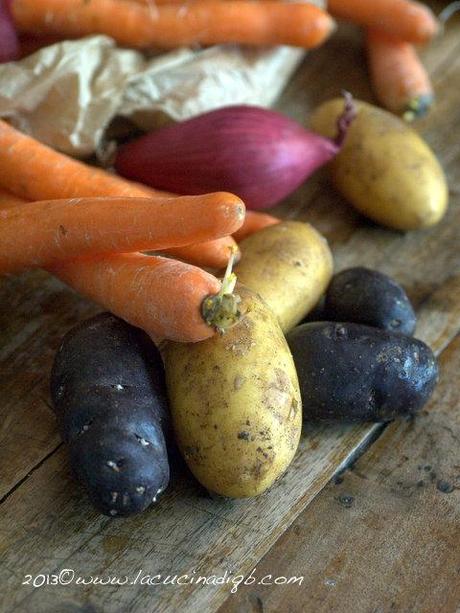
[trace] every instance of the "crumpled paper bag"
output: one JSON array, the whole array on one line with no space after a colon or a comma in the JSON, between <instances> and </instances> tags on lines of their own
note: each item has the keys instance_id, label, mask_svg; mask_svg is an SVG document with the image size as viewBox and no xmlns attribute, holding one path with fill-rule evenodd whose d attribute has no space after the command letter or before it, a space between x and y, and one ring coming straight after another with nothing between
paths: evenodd
<instances>
[{"instance_id":1,"label":"crumpled paper bag","mask_svg":"<svg viewBox=\"0 0 460 613\"><path fill-rule=\"evenodd\" d=\"M305 55L305 50L290 47L246 48L234 45L221 45L197 50L183 48L148 59L137 51L118 48L112 39L105 36L92 36L74 41L66 41L49 46L18 62L0 65L0 116L7 118L20 130L59 150L78 157L88 156L102 148L106 129L115 117L127 117L143 129L149 129L168 118L172 120L182 120L209 110L232 104L252 104L269 106L275 101L293 72Z\"/></svg>"}]
</instances>

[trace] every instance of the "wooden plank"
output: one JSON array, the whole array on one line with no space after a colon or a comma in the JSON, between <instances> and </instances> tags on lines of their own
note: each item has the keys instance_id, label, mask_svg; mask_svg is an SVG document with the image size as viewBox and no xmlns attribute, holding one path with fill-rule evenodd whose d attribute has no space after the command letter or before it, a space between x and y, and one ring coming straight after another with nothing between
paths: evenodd
<instances>
[{"instance_id":1,"label":"wooden plank","mask_svg":"<svg viewBox=\"0 0 460 613\"><path fill-rule=\"evenodd\" d=\"M63 332L70 328L77 320L82 319L97 311L97 307L80 299L56 280L43 273L35 273L0 280L0 304L4 305L0 313L0 499L4 496L36 466L60 444L54 417L49 408L49 375L54 354L60 342Z\"/></svg>"},{"instance_id":2,"label":"wooden plank","mask_svg":"<svg viewBox=\"0 0 460 613\"><path fill-rule=\"evenodd\" d=\"M460 458L460 401L457 384L460 367L460 335L443 352L441 359L441 381L427 410L414 422L392 423L356 464L335 483L331 483L299 517L258 565L256 577L305 575L302 586L244 586L221 607L220 613L323 611L386 612L431 612L456 613L460 605L460 583L458 579L460 564Z\"/></svg>"},{"instance_id":3,"label":"wooden plank","mask_svg":"<svg viewBox=\"0 0 460 613\"><path fill-rule=\"evenodd\" d=\"M141 569L151 574L181 574L193 572L206 575L228 572L250 565L262 555L331 476L333 472L365 439L365 427L348 428L338 427L328 431L317 429L304 438L293 470L289 471L273 490L263 497L249 501L212 500L199 490L187 474L176 474L176 481L162 500L161 504L142 515L117 522L97 515L70 476L64 451L58 451L3 503L0 524L0 565L10 575L2 595L5 603L22 611L46 612L65 609L68 603L92 605L105 611L142 610L154 602L156 611L194 610L208 605L209 599L219 590L219 586L211 586L205 589L186 586L176 589L169 586L157 586L153 595L151 590L127 586L122 589L107 586L102 592L96 585L83 591L78 585L57 588L49 586L37 590L20 586L24 574L53 573L67 567L83 575L134 575ZM305 487L299 488L299 481L305 482ZM109 607L102 605L109 599Z\"/></svg>"}]
</instances>

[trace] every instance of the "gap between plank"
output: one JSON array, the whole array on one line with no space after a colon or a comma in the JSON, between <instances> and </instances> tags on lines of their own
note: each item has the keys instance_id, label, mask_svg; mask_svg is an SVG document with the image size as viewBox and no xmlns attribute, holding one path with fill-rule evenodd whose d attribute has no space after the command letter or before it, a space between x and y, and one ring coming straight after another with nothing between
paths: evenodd
<instances>
[{"instance_id":1,"label":"gap between plank","mask_svg":"<svg viewBox=\"0 0 460 613\"><path fill-rule=\"evenodd\" d=\"M0 499L0 506L22 485L31 477L36 470L37 470L52 456L62 447L64 443L60 442L54 449L45 456L21 479Z\"/></svg>"}]
</instances>

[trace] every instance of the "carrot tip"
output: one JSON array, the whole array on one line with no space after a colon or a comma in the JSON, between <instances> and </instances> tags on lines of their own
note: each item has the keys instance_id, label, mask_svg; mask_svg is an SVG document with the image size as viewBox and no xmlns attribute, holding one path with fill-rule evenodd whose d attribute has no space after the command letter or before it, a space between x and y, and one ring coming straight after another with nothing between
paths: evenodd
<instances>
[{"instance_id":1,"label":"carrot tip","mask_svg":"<svg viewBox=\"0 0 460 613\"><path fill-rule=\"evenodd\" d=\"M423 94L412 99L408 104L404 110L402 116L405 121L410 122L427 114L434 101L434 96L431 94Z\"/></svg>"}]
</instances>

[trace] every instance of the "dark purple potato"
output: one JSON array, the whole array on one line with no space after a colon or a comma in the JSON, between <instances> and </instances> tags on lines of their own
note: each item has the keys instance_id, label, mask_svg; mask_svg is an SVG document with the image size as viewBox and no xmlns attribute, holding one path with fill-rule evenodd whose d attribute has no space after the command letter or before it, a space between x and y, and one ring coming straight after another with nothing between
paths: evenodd
<instances>
[{"instance_id":1,"label":"dark purple potato","mask_svg":"<svg viewBox=\"0 0 460 613\"><path fill-rule=\"evenodd\" d=\"M293 329L286 337L293 355L299 379L302 398L304 420L376 421L390 421L399 416L409 417L414 415L424 406L434 389L438 376L437 361L430 348L423 342L401 334L353 323L318 322L304 324Z\"/></svg>"},{"instance_id":2,"label":"dark purple potato","mask_svg":"<svg viewBox=\"0 0 460 613\"><path fill-rule=\"evenodd\" d=\"M409 335L414 333L416 325L416 317L411 304L403 288L391 278L380 272L361 267L356 267L345 270L335 275L330 284L325 296L324 319L342 322L350 322L359 323Z\"/></svg>"},{"instance_id":3,"label":"dark purple potato","mask_svg":"<svg viewBox=\"0 0 460 613\"><path fill-rule=\"evenodd\" d=\"M157 499L167 486L169 479L169 467L166 444L166 436L169 426L163 363L157 348L143 331L108 313L104 313L79 324L65 336L56 356L51 377L51 396L63 438L69 449L72 468L86 489L93 504L101 512L110 516L126 516L141 512Z\"/></svg>"}]
</instances>

